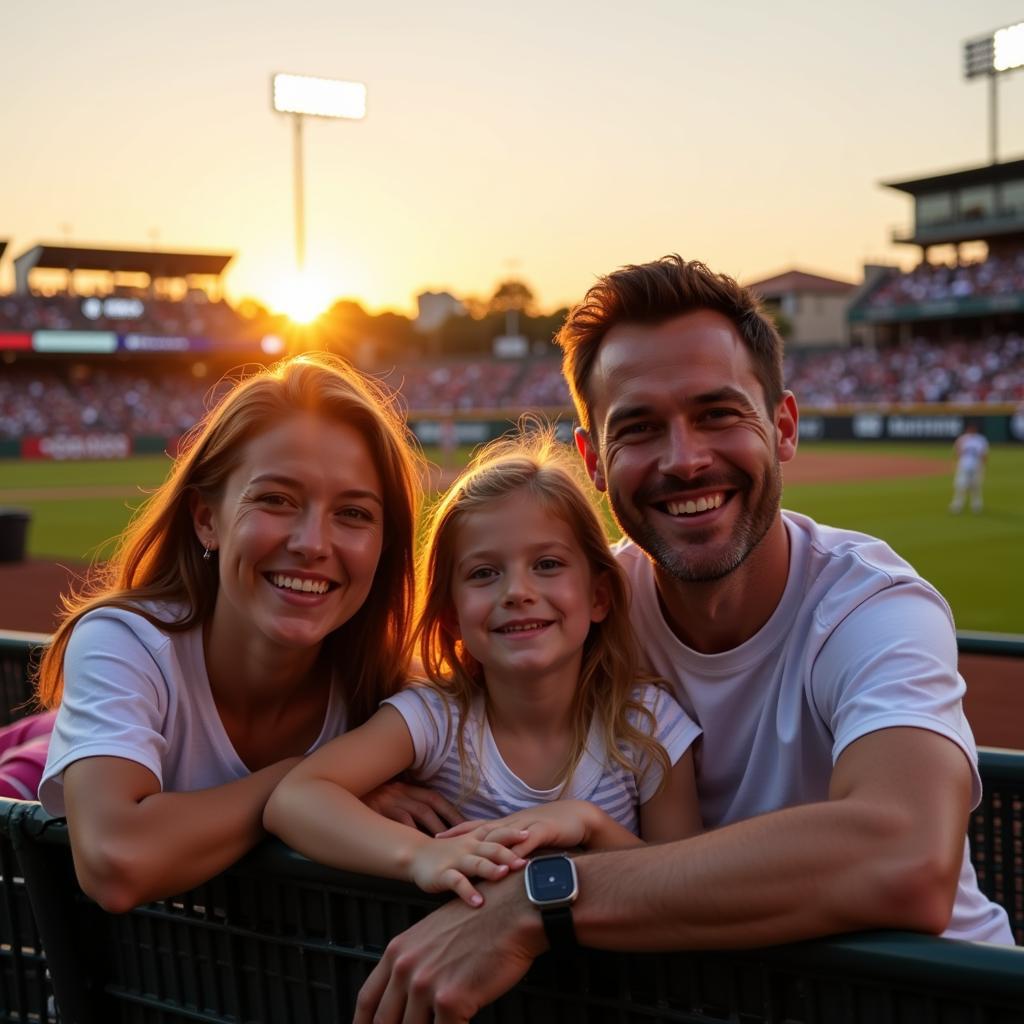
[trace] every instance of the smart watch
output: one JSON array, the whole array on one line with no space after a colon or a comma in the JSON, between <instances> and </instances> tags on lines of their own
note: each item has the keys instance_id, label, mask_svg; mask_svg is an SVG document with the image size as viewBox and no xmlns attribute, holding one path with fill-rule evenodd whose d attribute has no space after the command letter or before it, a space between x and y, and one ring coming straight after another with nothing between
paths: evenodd
<instances>
[{"instance_id":1,"label":"smart watch","mask_svg":"<svg viewBox=\"0 0 1024 1024\"><path fill-rule=\"evenodd\" d=\"M527 863L524 874L526 893L530 903L539 909L547 938L552 951L568 952L579 948L573 924L572 905L579 893L578 874L573 860L564 854L542 856L532 859Z\"/></svg>"}]
</instances>

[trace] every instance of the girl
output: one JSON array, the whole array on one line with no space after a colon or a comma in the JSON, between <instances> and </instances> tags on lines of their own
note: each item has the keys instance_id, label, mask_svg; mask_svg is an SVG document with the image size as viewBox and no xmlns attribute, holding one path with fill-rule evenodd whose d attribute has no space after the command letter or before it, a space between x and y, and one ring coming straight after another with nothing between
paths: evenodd
<instances>
[{"instance_id":1,"label":"girl","mask_svg":"<svg viewBox=\"0 0 1024 1024\"><path fill-rule=\"evenodd\" d=\"M410 880L428 892L451 889L473 906L483 902L469 878L495 879L524 865L526 853L551 844L607 849L685 837L700 830L691 748L700 731L662 687L638 681L638 660L629 623L625 583L595 512L568 467L568 456L547 432L534 440L503 441L485 450L453 485L434 512L423 568L425 595L418 629L419 651L428 681L390 697L366 725L332 742L295 768L274 792L265 812L265 826L311 858L342 868ZM419 783L436 788L470 817L481 819L435 838L373 814L358 797L407 769Z\"/></svg>"},{"instance_id":2,"label":"girl","mask_svg":"<svg viewBox=\"0 0 1024 1024\"><path fill-rule=\"evenodd\" d=\"M113 912L190 888L224 869L262 838L263 805L279 780L303 754L366 719L406 676L414 584L413 548L418 480L416 456L390 396L341 360L305 354L239 381L192 431L167 478L132 522L88 593L74 598L40 665L39 698L48 708L60 704L39 796L48 811L67 816L77 875L83 890Z\"/></svg>"}]
</instances>

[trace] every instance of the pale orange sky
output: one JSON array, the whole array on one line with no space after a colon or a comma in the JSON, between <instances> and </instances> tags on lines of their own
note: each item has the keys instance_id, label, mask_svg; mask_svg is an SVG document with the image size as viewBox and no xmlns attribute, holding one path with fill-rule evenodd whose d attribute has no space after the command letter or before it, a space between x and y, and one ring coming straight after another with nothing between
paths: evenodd
<instances>
[{"instance_id":1,"label":"pale orange sky","mask_svg":"<svg viewBox=\"0 0 1024 1024\"><path fill-rule=\"evenodd\" d=\"M307 121L305 145L308 264L339 295L359 296L369 307L412 311L414 294L428 288L485 296L510 273L528 280L545 309L577 300L598 273L675 251L747 280L793 266L857 280L864 261L912 260L887 242L893 228L910 225L910 200L877 184L987 160L987 84L962 80L962 42L1024 17L1020 4L873 0L841 5L804 2L698 4L677 1L525 0L509 7L467 2L219 1L155 5L95 0L87 4L7 4L0 33L0 236L11 243L0 267L0 290L13 287L12 258L38 241L237 252L227 279L229 295L266 297L294 262L291 124L269 109L269 78L275 70L359 80L368 86L369 116L363 123ZM1024 154L1024 74L1009 74L1000 83L1002 157Z\"/></svg>"}]
</instances>

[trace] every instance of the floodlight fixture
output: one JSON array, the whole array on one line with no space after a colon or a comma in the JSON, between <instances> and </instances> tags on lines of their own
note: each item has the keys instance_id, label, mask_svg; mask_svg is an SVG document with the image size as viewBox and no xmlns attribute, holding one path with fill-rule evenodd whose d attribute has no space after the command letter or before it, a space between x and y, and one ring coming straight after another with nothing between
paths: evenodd
<instances>
[{"instance_id":1,"label":"floodlight fixture","mask_svg":"<svg viewBox=\"0 0 1024 1024\"><path fill-rule=\"evenodd\" d=\"M1008 26L970 40L964 44L964 75L968 80L983 76L989 79L989 128L991 163L998 162L998 98L997 83L999 76L1003 73L1024 67L1024 22Z\"/></svg>"},{"instance_id":2,"label":"floodlight fixture","mask_svg":"<svg viewBox=\"0 0 1024 1024\"><path fill-rule=\"evenodd\" d=\"M993 66L996 72L1012 70L1024 66L1024 23L1019 23L996 31L993 36L994 52Z\"/></svg>"},{"instance_id":3,"label":"floodlight fixture","mask_svg":"<svg viewBox=\"0 0 1024 1024\"><path fill-rule=\"evenodd\" d=\"M278 73L271 76L273 111L292 115L294 129L293 139L296 266L301 274L305 261L305 231L303 141L303 122L305 117L354 120L362 120L366 115L366 87L363 83L292 74Z\"/></svg>"},{"instance_id":4,"label":"floodlight fixture","mask_svg":"<svg viewBox=\"0 0 1024 1024\"><path fill-rule=\"evenodd\" d=\"M274 110L278 112L326 118L362 120L366 115L366 87L363 83L279 73L272 77L272 101Z\"/></svg>"},{"instance_id":5,"label":"floodlight fixture","mask_svg":"<svg viewBox=\"0 0 1024 1024\"><path fill-rule=\"evenodd\" d=\"M994 71L994 36L990 34L964 43L964 77L970 79L984 75L992 75Z\"/></svg>"}]
</instances>

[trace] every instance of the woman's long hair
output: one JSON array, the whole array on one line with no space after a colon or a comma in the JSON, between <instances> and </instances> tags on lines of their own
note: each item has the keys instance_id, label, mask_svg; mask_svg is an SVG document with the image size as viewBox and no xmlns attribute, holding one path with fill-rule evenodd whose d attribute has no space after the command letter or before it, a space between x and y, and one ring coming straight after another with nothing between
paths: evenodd
<instances>
[{"instance_id":1,"label":"woman's long hair","mask_svg":"<svg viewBox=\"0 0 1024 1024\"><path fill-rule=\"evenodd\" d=\"M609 591L609 611L603 621L592 623L584 645L580 676L573 703L572 747L560 781L566 787L584 751L592 720L598 722L609 757L631 772L639 771L636 754L651 767L658 766L663 779L670 768L669 758L656 738L654 717L632 694L640 681L656 681L640 674L640 660L630 620L628 581L611 551L598 514L577 480L576 462L548 428L501 439L483 449L433 508L420 567L421 595L416 635L418 652L427 682L453 702L460 712L456 739L462 769L464 797L474 792L479 780L478 767L469 763L465 743L465 725L474 696L487 694L483 670L458 636L452 596L456 538L464 519L513 493L524 492L570 527L590 565L593 581L601 580Z\"/></svg>"},{"instance_id":2,"label":"woman's long hair","mask_svg":"<svg viewBox=\"0 0 1024 1024\"><path fill-rule=\"evenodd\" d=\"M217 560L203 560L190 509L190 497L194 492L213 502L222 494L226 480L242 461L247 442L296 413L309 413L353 427L367 443L383 486L383 547L371 590L363 606L325 640L325 654L342 675L349 724L366 721L382 698L394 692L404 680L408 663L415 585L414 541L420 486L420 458L391 393L341 359L321 354L306 354L279 362L239 380L185 437L167 479L139 509L119 539L112 559L94 568L83 587L63 599L64 616L39 664L37 698L46 708L58 705L63 689L63 659L71 631L84 614L97 607L115 607L136 612L168 631L184 631L212 617L218 590ZM152 610L153 602L182 608L181 616L173 621L161 621Z\"/></svg>"}]
</instances>

